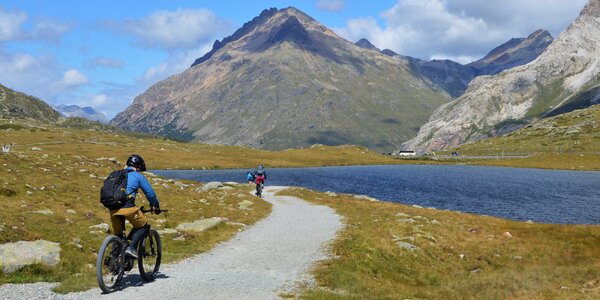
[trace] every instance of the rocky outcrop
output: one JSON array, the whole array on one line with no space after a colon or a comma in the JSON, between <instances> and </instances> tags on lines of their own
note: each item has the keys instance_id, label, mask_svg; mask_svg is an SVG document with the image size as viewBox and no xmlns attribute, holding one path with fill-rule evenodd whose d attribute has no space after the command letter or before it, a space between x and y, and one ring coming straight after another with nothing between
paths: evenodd
<instances>
[{"instance_id":1,"label":"rocky outcrop","mask_svg":"<svg viewBox=\"0 0 600 300\"><path fill-rule=\"evenodd\" d=\"M372 44L371 42L364 38L361 38L360 40L355 43L355 45L362 48L376 51L380 51L377 47Z\"/></svg>"},{"instance_id":2,"label":"rocky outcrop","mask_svg":"<svg viewBox=\"0 0 600 300\"><path fill-rule=\"evenodd\" d=\"M28 265L35 264L41 264L49 266L56 266L60 261L60 244L43 240L32 241L34 242L21 241L14 243L9 243L0 245L0 267L4 273L12 273Z\"/></svg>"},{"instance_id":3,"label":"rocky outcrop","mask_svg":"<svg viewBox=\"0 0 600 300\"><path fill-rule=\"evenodd\" d=\"M182 223L177 226L176 230L180 231L197 232L201 232L209 229L224 223L227 219L223 218L215 217L213 218L203 219L197 220L193 222L187 223Z\"/></svg>"},{"instance_id":4,"label":"rocky outcrop","mask_svg":"<svg viewBox=\"0 0 600 300\"><path fill-rule=\"evenodd\" d=\"M417 136L403 145L403 149L416 149L422 152L453 147L460 144L500 135L513 131L541 118L552 115L595 104L600 86L600 11L600 0L591 0L574 23L564 32L535 60L529 64L508 70L494 76L482 76L474 79L466 93L456 101L445 105L436 110L428 123L422 126Z\"/></svg>"},{"instance_id":5,"label":"rocky outcrop","mask_svg":"<svg viewBox=\"0 0 600 300\"><path fill-rule=\"evenodd\" d=\"M270 149L286 149L321 144L329 145L356 144L384 151L394 149L414 135L419 127L425 123L435 108L451 100L444 92L429 81L415 74L406 61L359 47L338 36L331 30L295 8L267 10L230 36L215 44L212 50L194 63L190 69L157 83L135 99L132 105L113 119L112 124L127 130L165 135L183 140L232 145L242 145Z\"/></svg>"}]
</instances>

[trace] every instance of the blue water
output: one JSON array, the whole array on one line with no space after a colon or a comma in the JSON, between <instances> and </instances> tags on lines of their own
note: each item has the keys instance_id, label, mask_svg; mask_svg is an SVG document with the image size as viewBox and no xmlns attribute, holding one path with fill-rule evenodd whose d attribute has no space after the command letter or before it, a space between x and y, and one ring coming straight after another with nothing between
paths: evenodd
<instances>
[{"instance_id":1,"label":"blue water","mask_svg":"<svg viewBox=\"0 0 600 300\"><path fill-rule=\"evenodd\" d=\"M314 190L367 195L382 200L407 204L417 204L424 207L432 207L500 217L523 221L528 220L547 223L600 224L600 172L584 172L469 166L432 166L410 165L408 166L362 166L274 169L268 169L268 178L266 185L302 186ZM189 179L205 182L214 181L231 181L244 182L247 170L216 170L206 171L188 170L184 171L162 170L153 172L170 178Z\"/></svg>"}]
</instances>

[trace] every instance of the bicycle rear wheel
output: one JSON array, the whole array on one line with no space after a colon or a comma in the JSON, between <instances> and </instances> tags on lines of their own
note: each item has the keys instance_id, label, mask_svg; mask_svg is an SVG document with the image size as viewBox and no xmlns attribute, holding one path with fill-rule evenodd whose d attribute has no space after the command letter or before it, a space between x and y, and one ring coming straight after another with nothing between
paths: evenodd
<instances>
[{"instance_id":1,"label":"bicycle rear wheel","mask_svg":"<svg viewBox=\"0 0 600 300\"><path fill-rule=\"evenodd\" d=\"M144 281L152 281L155 279L160 267L162 252L162 246L159 234L156 230L152 229L146 237L139 243L138 256L138 265L140 274Z\"/></svg>"},{"instance_id":2,"label":"bicycle rear wheel","mask_svg":"<svg viewBox=\"0 0 600 300\"><path fill-rule=\"evenodd\" d=\"M96 275L98 284L101 290L105 293L110 293L116 290L121 279L124 273L124 255L122 255L122 248L123 246L121 240L115 236L110 236L105 238L99 250L96 265Z\"/></svg>"}]
</instances>

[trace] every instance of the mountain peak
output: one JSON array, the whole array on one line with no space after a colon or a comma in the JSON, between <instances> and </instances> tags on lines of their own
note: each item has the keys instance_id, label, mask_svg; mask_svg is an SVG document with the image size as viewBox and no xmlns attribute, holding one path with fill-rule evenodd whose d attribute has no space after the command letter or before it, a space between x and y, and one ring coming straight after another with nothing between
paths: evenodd
<instances>
[{"instance_id":1,"label":"mountain peak","mask_svg":"<svg viewBox=\"0 0 600 300\"><path fill-rule=\"evenodd\" d=\"M370 41L364 38L361 38L360 40L355 43L355 45L357 45L359 47L372 50L380 51L377 47L373 45Z\"/></svg>"},{"instance_id":2,"label":"mountain peak","mask_svg":"<svg viewBox=\"0 0 600 300\"><path fill-rule=\"evenodd\" d=\"M600 17L600 0L590 0L586 5L582 11L580 15L581 16Z\"/></svg>"}]
</instances>

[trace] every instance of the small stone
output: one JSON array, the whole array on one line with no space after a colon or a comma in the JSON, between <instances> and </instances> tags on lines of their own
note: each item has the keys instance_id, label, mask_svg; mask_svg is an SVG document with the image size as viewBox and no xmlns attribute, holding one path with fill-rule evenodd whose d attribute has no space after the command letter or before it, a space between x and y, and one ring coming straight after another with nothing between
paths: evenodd
<instances>
[{"instance_id":1,"label":"small stone","mask_svg":"<svg viewBox=\"0 0 600 300\"><path fill-rule=\"evenodd\" d=\"M533 224L535 223L531 220L527 220L526 223L529 224Z\"/></svg>"},{"instance_id":2,"label":"small stone","mask_svg":"<svg viewBox=\"0 0 600 300\"><path fill-rule=\"evenodd\" d=\"M353 197L358 199L362 199L367 200L373 202L378 202L379 200L368 196L366 195L354 195Z\"/></svg>"},{"instance_id":3,"label":"small stone","mask_svg":"<svg viewBox=\"0 0 600 300\"><path fill-rule=\"evenodd\" d=\"M28 190L27 193L28 195L32 195L34 193Z\"/></svg>"},{"instance_id":4,"label":"small stone","mask_svg":"<svg viewBox=\"0 0 600 300\"><path fill-rule=\"evenodd\" d=\"M49 215L53 215L53 212L50 210L39 210L35 211L30 212L32 213L38 214Z\"/></svg>"},{"instance_id":5,"label":"small stone","mask_svg":"<svg viewBox=\"0 0 600 300\"><path fill-rule=\"evenodd\" d=\"M328 191L324 193L326 194L326 195L330 197L337 197L337 194L334 192Z\"/></svg>"},{"instance_id":6,"label":"small stone","mask_svg":"<svg viewBox=\"0 0 600 300\"><path fill-rule=\"evenodd\" d=\"M399 241L395 243L402 249L410 251L415 251L419 249L418 247L414 245L407 242L401 241Z\"/></svg>"},{"instance_id":7,"label":"small stone","mask_svg":"<svg viewBox=\"0 0 600 300\"><path fill-rule=\"evenodd\" d=\"M406 219L401 219L397 220L397 222L402 223L413 223L417 222L413 219L410 218Z\"/></svg>"},{"instance_id":8,"label":"small stone","mask_svg":"<svg viewBox=\"0 0 600 300\"><path fill-rule=\"evenodd\" d=\"M459 254L459 259L461 259L461 260L465 258L465 254Z\"/></svg>"},{"instance_id":9,"label":"small stone","mask_svg":"<svg viewBox=\"0 0 600 300\"><path fill-rule=\"evenodd\" d=\"M419 205L414 204L413 206L412 204L412 207L422 209L423 207Z\"/></svg>"},{"instance_id":10,"label":"small stone","mask_svg":"<svg viewBox=\"0 0 600 300\"><path fill-rule=\"evenodd\" d=\"M32 147L31 150L34 151L42 151L42 149L37 147Z\"/></svg>"},{"instance_id":11,"label":"small stone","mask_svg":"<svg viewBox=\"0 0 600 300\"><path fill-rule=\"evenodd\" d=\"M173 234L177 233L179 232L175 229L169 228L164 228L166 229L158 230L158 232L160 235Z\"/></svg>"},{"instance_id":12,"label":"small stone","mask_svg":"<svg viewBox=\"0 0 600 300\"><path fill-rule=\"evenodd\" d=\"M89 171L86 169L80 169L79 172L81 173L85 173Z\"/></svg>"},{"instance_id":13,"label":"small stone","mask_svg":"<svg viewBox=\"0 0 600 300\"><path fill-rule=\"evenodd\" d=\"M398 213L394 216L398 217L409 218L412 216L410 215L405 213L399 212L401 213Z\"/></svg>"},{"instance_id":14,"label":"small stone","mask_svg":"<svg viewBox=\"0 0 600 300\"><path fill-rule=\"evenodd\" d=\"M93 174L89 174L89 177L92 178L97 178L97 175Z\"/></svg>"},{"instance_id":15,"label":"small stone","mask_svg":"<svg viewBox=\"0 0 600 300\"><path fill-rule=\"evenodd\" d=\"M72 209L68 209L65 211L69 214L76 214L76 211Z\"/></svg>"},{"instance_id":16,"label":"small stone","mask_svg":"<svg viewBox=\"0 0 600 300\"><path fill-rule=\"evenodd\" d=\"M179 236L172 239L175 241L184 241L185 239L186 238L182 235L183 236Z\"/></svg>"},{"instance_id":17,"label":"small stone","mask_svg":"<svg viewBox=\"0 0 600 300\"><path fill-rule=\"evenodd\" d=\"M99 231L101 231L105 233L108 233L110 228L108 224L104 223L100 223L100 224L89 226L90 229L95 229Z\"/></svg>"},{"instance_id":18,"label":"small stone","mask_svg":"<svg viewBox=\"0 0 600 300\"><path fill-rule=\"evenodd\" d=\"M513 259L520 260L524 259L523 258L522 256L513 256Z\"/></svg>"},{"instance_id":19,"label":"small stone","mask_svg":"<svg viewBox=\"0 0 600 300\"><path fill-rule=\"evenodd\" d=\"M502 233L502 236L507 238L511 238L513 237L511 233L507 231L507 232Z\"/></svg>"},{"instance_id":20,"label":"small stone","mask_svg":"<svg viewBox=\"0 0 600 300\"><path fill-rule=\"evenodd\" d=\"M431 221L431 224L436 225L440 225L442 224L438 221L434 219L434 220Z\"/></svg>"}]
</instances>

